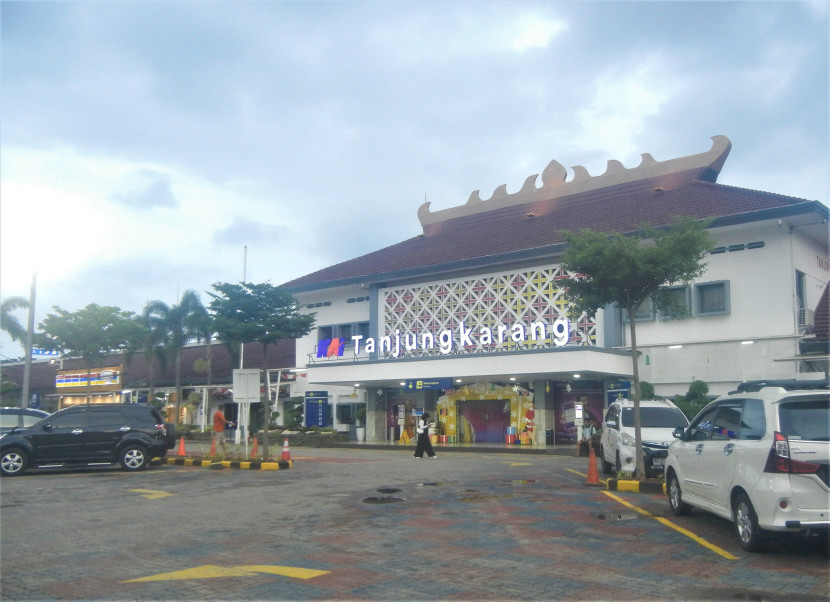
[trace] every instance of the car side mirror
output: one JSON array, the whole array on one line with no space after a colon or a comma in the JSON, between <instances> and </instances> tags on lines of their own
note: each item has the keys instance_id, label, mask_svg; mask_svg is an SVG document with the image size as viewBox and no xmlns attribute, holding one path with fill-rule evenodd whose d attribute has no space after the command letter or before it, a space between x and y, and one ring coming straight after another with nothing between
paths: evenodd
<instances>
[{"instance_id":1,"label":"car side mirror","mask_svg":"<svg viewBox=\"0 0 830 602\"><path fill-rule=\"evenodd\" d=\"M42 424L42 429L47 432L52 432L53 428L52 424L51 423L47 423L43 425Z\"/></svg>"},{"instance_id":2,"label":"car side mirror","mask_svg":"<svg viewBox=\"0 0 830 602\"><path fill-rule=\"evenodd\" d=\"M674 438L681 439L683 438L685 430L683 427L676 427L672 433Z\"/></svg>"}]
</instances>

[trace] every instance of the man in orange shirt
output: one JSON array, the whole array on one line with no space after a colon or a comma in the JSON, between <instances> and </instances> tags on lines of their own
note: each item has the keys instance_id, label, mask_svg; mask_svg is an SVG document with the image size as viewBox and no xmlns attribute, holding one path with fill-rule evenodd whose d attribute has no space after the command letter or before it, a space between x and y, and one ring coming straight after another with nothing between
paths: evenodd
<instances>
[{"instance_id":1,"label":"man in orange shirt","mask_svg":"<svg viewBox=\"0 0 830 602\"><path fill-rule=\"evenodd\" d=\"M221 444L223 456L227 454L227 444L225 436L225 430L226 426L234 426L233 422L226 419L224 415L224 405L220 405L213 416L214 427L213 440L214 444L212 448L217 449L217 445Z\"/></svg>"}]
</instances>

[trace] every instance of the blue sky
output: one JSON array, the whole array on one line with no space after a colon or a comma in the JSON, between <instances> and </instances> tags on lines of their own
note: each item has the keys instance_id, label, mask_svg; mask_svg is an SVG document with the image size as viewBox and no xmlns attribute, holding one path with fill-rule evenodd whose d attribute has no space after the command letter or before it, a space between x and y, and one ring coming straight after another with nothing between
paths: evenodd
<instances>
[{"instance_id":1,"label":"blue sky","mask_svg":"<svg viewBox=\"0 0 830 602\"><path fill-rule=\"evenodd\" d=\"M0 131L0 296L28 295L33 272L38 272L37 321L56 306L72 311L93 302L139 312L150 299L173 303L186 288L206 292L216 282L247 280L278 284L419 234L417 211L426 197L433 211L464 203L474 189L486 200L501 183L512 193L554 159L566 166L584 165L593 176L603 173L610 158L634 168L646 151L659 161L709 150L713 134L727 135L734 145L718 182L829 203L830 173L828 142L828 2L645 2L419 1L391 2L153 1L2 2L2 108ZM0 342L0 357L18 357L22 351L4 337Z\"/></svg>"}]
</instances>

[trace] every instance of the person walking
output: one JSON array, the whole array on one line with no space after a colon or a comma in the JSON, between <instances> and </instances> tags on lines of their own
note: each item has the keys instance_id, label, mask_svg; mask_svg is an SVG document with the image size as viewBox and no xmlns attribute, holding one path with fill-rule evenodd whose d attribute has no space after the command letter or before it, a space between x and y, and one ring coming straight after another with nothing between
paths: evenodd
<instances>
[{"instance_id":1,"label":"person walking","mask_svg":"<svg viewBox=\"0 0 830 602\"><path fill-rule=\"evenodd\" d=\"M223 455L227 455L227 444L225 434L225 430L226 426L234 426L233 422L226 419L224 415L224 406L222 403L213 416L214 427L213 440L214 445L211 446L216 450L218 445L221 445Z\"/></svg>"},{"instance_id":2,"label":"person walking","mask_svg":"<svg viewBox=\"0 0 830 602\"><path fill-rule=\"evenodd\" d=\"M437 458L432 446L429 434L429 430L432 425L429 421L430 417L429 413L425 413L419 420L416 430L417 438L416 450L414 456L420 460L423 456L425 451L430 458Z\"/></svg>"}]
</instances>

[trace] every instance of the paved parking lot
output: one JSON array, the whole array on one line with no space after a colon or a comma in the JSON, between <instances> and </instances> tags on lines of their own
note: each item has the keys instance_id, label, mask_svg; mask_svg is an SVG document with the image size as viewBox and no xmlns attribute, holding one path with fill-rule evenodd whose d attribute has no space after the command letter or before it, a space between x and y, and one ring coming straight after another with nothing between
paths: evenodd
<instances>
[{"instance_id":1,"label":"paved parking lot","mask_svg":"<svg viewBox=\"0 0 830 602\"><path fill-rule=\"evenodd\" d=\"M351 599L383 600L424 599L722 600L825 600L829 595L827 542L775 541L765 554L746 554L736 543L727 522L702 513L674 520L661 495L612 492L585 485L587 459L562 456L448 453L435 460L415 460L407 450L298 449L291 469L278 471L226 470L164 465L135 475L110 468L47 471L3 480L0 495L0 594L5 599L263 599L272 600Z\"/></svg>"}]
</instances>

